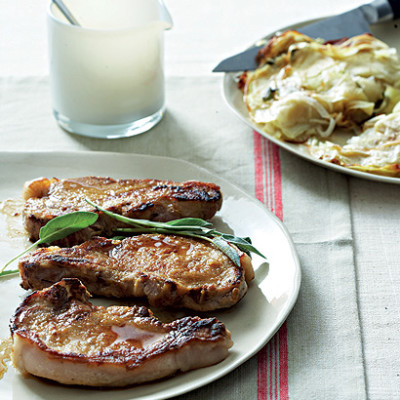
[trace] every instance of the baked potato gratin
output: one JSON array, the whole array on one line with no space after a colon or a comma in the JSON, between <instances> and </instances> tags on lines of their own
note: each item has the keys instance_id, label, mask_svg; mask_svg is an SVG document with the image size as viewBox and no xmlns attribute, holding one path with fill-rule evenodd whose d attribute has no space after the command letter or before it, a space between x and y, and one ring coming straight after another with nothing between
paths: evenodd
<instances>
[{"instance_id":1,"label":"baked potato gratin","mask_svg":"<svg viewBox=\"0 0 400 400\"><path fill-rule=\"evenodd\" d=\"M313 157L347 167L377 174L400 177L400 93L400 63L396 50L369 34L365 34L334 42L324 43L294 31L288 31L270 39L264 48L258 53L259 68L253 72L244 72L240 78L238 87L244 91L244 100L252 120L267 134L284 141L299 143L307 147ZM347 143L341 144L332 139L332 134L337 132L346 132Z\"/></svg>"}]
</instances>

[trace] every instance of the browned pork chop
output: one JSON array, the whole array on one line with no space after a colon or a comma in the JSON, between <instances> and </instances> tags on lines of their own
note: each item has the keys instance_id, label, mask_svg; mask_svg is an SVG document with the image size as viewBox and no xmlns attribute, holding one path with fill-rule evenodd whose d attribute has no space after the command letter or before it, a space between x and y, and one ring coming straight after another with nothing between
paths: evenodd
<instances>
[{"instance_id":1,"label":"browned pork chop","mask_svg":"<svg viewBox=\"0 0 400 400\"><path fill-rule=\"evenodd\" d=\"M123 386L146 382L169 376L178 371L186 371L215 364L225 359L232 344L230 333L223 324L214 318L186 317L165 325L153 316L152 312L144 307L113 306L106 308L92 305L88 300L90 295L77 279L66 279L47 289L34 293L26 298L17 310L11 321L10 327L13 339L13 348L12 357L15 367L22 372L49 379L65 384L97 386Z\"/></svg>"},{"instance_id":2,"label":"browned pork chop","mask_svg":"<svg viewBox=\"0 0 400 400\"><path fill-rule=\"evenodd\" d=\"M229 307L237 303L247 291L247 284L254 276L250 257L237 249L241 260L241 267L237 266L222 252L211 243L180 236L157 234L144 234L125 239L121 241L97 237L78 246L67 248L52 247L39 249L20 259L19 268L22 279L22 286L26 289L41 289L67 277L78 277L92 294L118 298L127 297L146 297L151 305L158 306L186 307L196 310L206 311Z\"/></svg>"},{"instance_id":3,"label":"browned pork chop","mask_svg":"<svg viewBox=\"0 0 400 400\"><path fill-rule=\"evenodd\" d=\"M41 178L25 183L23 195L26 201L23 213L26 228L32 241L37 241L39 234L40 228L55 217L75 211L97 211L84 201L86 197L107 210L132 218L136 218L163 221L186 217L194 217L206 219L211 219L221 207L222 201L222 195L218 186L212 183L205 183L196 181L178 182L150 179L116 179L90 176L71 179ZM97 222L91 226L56 242L58 245L67 246L81 243L93 236L98 235L110 237L114 228L125 225L101 213Z\"/></svg>"}]
</instances>

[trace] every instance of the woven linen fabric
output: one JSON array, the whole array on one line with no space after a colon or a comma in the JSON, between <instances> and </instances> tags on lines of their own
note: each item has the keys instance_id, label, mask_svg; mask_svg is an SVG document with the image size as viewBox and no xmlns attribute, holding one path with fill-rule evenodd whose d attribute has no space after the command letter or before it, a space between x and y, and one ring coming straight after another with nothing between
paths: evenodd
<instances>
[{"instance_id":1,"label":"woven linen fabric","mask_svg":"<svg viewBox=\"0 0 400 400\"><path fill-rule=\"evenodd\" d=\"M285 152L281 152L283 183L284 219L296 245L302 267L302 287L296 306L288 319L289 387L289 398L314 399L332 398L339 399L366 399L366 394L357 299L351 214L349 200L348 177L325 169L291 156Z\"/></svg>"}]
</instances>

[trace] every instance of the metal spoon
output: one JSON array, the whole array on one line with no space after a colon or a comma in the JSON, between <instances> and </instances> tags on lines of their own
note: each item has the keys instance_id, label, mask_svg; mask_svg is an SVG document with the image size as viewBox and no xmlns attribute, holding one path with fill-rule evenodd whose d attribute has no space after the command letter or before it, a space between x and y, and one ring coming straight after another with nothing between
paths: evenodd
<instances>
[{"instance_id":1,"label":"metal spoon","mask_svg":"<svg viewBox=\"0 0 400 400\"><path fill-rule=\"evenodd\" d=\"M69 10L67 6L64 4L63 0L52 0L53 2L65 17L71 24L77 26L81 26L73 15Z\"/></svg>"}]
</instances>

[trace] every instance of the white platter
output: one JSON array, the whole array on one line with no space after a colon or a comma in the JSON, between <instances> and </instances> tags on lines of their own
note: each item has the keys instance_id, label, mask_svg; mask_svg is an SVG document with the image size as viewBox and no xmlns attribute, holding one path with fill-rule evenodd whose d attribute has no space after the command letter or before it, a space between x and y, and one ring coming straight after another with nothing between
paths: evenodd
<instances>
[{"instance_id":1,"label":"white platter","mask_svg":"<svg viewBox=\"0 0 400 400\"><path fill-rule=\"evenodd\" d=\"M41 399L110 400L138 400L163 399L182 394L218 379L236 368L260 350L270 339L285 320L294 305L298 295L301 276L299 262L291 239L283 224L260 203L232 184L192 164L174 159L150 156L92 152L0 152L0 200L19 197L25 181L41 176L64 178L89 175L109 176L119 178L151 178L170 179L178 181L192 179L214 182L220 185L224 196L223 208L213 220L217 228L226 232L232 230L237 236L251 236L256 247L268 257L268 263L258 256L253 256L256 278L243 300L230 310L212 313L224 323L231 332L234 344L227 359L217 365L193 371L154 383L117 390L102 390L67 387L42 381L33 377L23 378L12 366L0 382L0 399L36 400ZM0 279L0 339L9 336L8 320L27 293L19 287L19 278ZM8 240L4 222L0 232L0 265L19 253L22 246L21 241ZM99 299L96 304L107 304Z\"/></svg>"},{"instance_id":2,"label":"white platter","mask_svg":"<svg viewBox=\"0 0 400 400\"><path fill-rule=\"evenodd\" d=\"M321 160L316 159L309 154L306 148L300 145L284 142L273 137L262 131L261 127L250 119L248 111L243 101L243 94L237 87L235 79L239 73L225 73L223 81L223 96L230 109L243 121L253 129L268 139L282 148L311 162L326 168L342 173L348 174L360 178L376 181L389 183L400 184L400 178L381 176L369 173L358 171L343 167ZM400 48L399 27L400 23L398 20L389 22L377 24L371 27L372 32L376 37L385 42L391 47L396 48L400 55ZM282 32L289 29L297 29L308 23L315 22L315 19L298 24L282 28ZM261 39L257 43L275 34L275 32L272 32Z\"/></svg>"}]
</instances>

